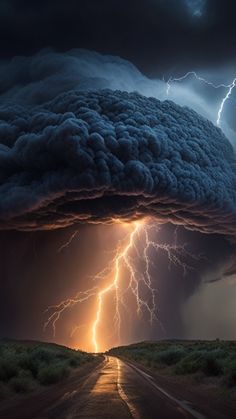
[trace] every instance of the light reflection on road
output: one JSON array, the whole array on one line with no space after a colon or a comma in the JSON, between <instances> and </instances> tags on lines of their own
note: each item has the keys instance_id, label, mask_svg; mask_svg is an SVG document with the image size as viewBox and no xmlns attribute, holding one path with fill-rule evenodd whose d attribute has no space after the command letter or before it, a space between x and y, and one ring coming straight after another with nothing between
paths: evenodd
<instances>
[{"instance_id":1,"label":"light reflection on road","mask_svg":"<svg viewBox=\"0 0 236 419\"><path fill-rule=\"evenodd\" d=\"M140 416L134 406L129 399L123 389L122 384L122 370L121 372L122 360L121 362L118 358L116 359L117 363L117 386L118 392L121 398L126 404L130 412L132 417L135 419L140 419Z\"/></svg>"}]
</instances>

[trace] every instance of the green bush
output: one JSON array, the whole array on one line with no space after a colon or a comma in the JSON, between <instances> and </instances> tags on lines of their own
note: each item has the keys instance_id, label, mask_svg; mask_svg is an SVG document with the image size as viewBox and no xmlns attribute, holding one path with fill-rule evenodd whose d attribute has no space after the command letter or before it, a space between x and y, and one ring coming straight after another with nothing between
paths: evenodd
<instances>
[{"instance_id":1,"label":"green bush","mask_svg":"<svg viewBox=\"0 0 236 419\"><path fill-rule=\"evenodd\" d=\"M156 360L159 360L159 362L167 365L171 365L175 364L181 360L185 355L185 352L183 348L175 347L170 347L170 348L164 351L157 353Z\"/></svg>"},{"instance_id":2,"label":"green bush","mask_svg":"<svg viewBox=\"0 0 236 419\"><path fill-rule=\"evenodd\" d=\"M0 359L0 381L7 381L18 374L18 366L16 361L12 356L8 356L8 357Z\"/></svg>"},{"instance_id":3,"label":"green bush","mask_svg":"<svg viewBox=\"0 0 236 419\"><path fill-rule=\"evenodd\" d=\"M56 383L68 376L69 372L69 368L65 365L57 364L53 364L51 365L46 365L41 368L38 374L38 379L41 385L48 385Z\"/></svg>"},{"instance_id":4,"label":"green bush","mask_svg":"<svg viewBox=\"0 0 236 419\"><path fill-rule=\"evenodd\" d=\"M10 388L14 391L18 393L24 393L29 392L33 390L35 386L32 376L29 372L24 371L20 371L18 376L13 378L9 381Z\"/></svg>"},{"instance_id":5,"label":"green bush","mask_svg":"<svg viewBox=\"0 0 236 419\"><path fill-rule=\"evenodd\" d=\"M219 375L222 371L222 366L219 360L215 357L214 353L204 350L200 350L191 353L185 357L176 365L175 372L178 374L193 374L198 372L202 372L206 375Z\"/></svg>"},{"instance_id":6,"label":"green bush","mask_svg":"<svg viewBox=\"0 0 236 419\"><path fill-rule=\"evenodd\" d=\"M165 349L162 345L161 349L157 347L149 345L147 348L143 348L128 350L123 352L123 355L134 360L143 362L150 366L161 365L171 365L175 364L181 360L185 356L185 352L184 348L177 346L170 347Z\"/></svg>"},{"instance_id":7,"label":"green bush","mask_svg":"<svg viewBox=\"0 0 236 419\"><path fill-rule=\"evenodd\" d=\"M40 347L37 347L32 350L31 357L34 360L36 360L41 362L48 363L56 358L54 357L57 356L57 352L47 348L42 347L38 346Z\"/></svg>"},{"instance_id":8,"label":"green bush","mask_svg":"<svg viewBox=\"0 0 236 419\"><path fill-rule=\"evenodd\" d=\"M29 352L24 352L26 353L21 353L18 357L18 363L20 368L26 371L28 371L32 374L34 378L36 378L41 364L42 364L41 360L34 356L35 355Z\"/></svg>"},{"instance_id":9,"label":"green bush","mask_svg":"<svg viewBox=\"0 0 236 419\"><path fill-rule=\"evenodd\" d=\"M36 387L38 383L45 385L56 383L67 376L72 368L75 368L84 363L94 359L92 355L77 351L54 344L32 344L28 345L10 341L6 342L1 341L0 344L0 399L5 397L5 395L9 395L12 391L21 393L30 391Z\"/></svg>"}]
</instances>

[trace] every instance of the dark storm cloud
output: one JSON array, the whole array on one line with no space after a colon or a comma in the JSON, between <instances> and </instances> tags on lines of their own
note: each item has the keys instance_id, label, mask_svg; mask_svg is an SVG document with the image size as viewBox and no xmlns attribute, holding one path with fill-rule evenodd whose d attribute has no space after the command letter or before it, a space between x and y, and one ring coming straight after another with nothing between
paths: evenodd
<instances>
[{"instance_id":1,"label":"dark storm cloud","mask_svg":"<svg viewBox=\"0 0 236 419\"><path fill-rule=\"evenodd\" d=\"M193 111L170 102L161 102L153 98L146 98L138 94L107 90L85 92L75 91L67 92L40 106L31 107L11 104L0 106L0 135L1 141L0 164L1 169L0 204L1 228L35 229L60 227L79 222L108 222L115 218L130 219L147 215L156 217L159 221L176 223L205 232L218 232L231 235L235 235L236 209L236 160L231 146L219 129Z\"/></svg>"},{"instance_id":2,"label":"dark storm cloud","mask_svg":"<svg viewBox=\"0 0 236 419\"><path fill-rule=\"evenodd\" d=\"M60 93L64 93L69 90L77 90L109 88L113 90L138 91L145 94L153 93L154 87L158 92L167 90L164 82L159 80L154 82L146 77L131 63L126 60L115 56L103 55L92 51L77 49L71 50L65 53L57 53L53 50L48 48L30 57L20 56L5 62L0 62L0 102L4 102L8 101L33 105L43 103L54 98Z\"/></svg>"},{"instance_id":3,"label":"dark storm cloud","mask_svg":"<svg viewBox=\"0 0 236 419\"><path fill-rule=\"evenodd\" d=\"M188 9L188 3L192 3L191 10L199 10L200 1L174 0L131 0L127 1L105 0L101 1L93 0L80 1L74 0L67 1L57 0L26 1L10 0L1 2L0 9L1 56L10 57L20 54L31 54L45 47L51 46L61 51L79 47L97 50L104 53L119 55L130 60L147 72L156 74L175 69L182 71L186 68L197 68L223 62L235 60L236 37L235 24L235 0L208 0L202 9L202 15L196 19Z\"/></svg>"}]
</instances>

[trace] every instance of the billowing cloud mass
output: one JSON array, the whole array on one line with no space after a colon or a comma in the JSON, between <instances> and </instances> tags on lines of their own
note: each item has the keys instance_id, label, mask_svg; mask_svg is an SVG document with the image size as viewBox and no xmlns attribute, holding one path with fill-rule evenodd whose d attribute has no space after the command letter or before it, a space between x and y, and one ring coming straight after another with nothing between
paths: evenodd
<instances>
[{"instance_id":1,"label":"billowing cloud mass","mask_svg":"<svg viewBox=\"0 0 236 419\"><path fill-rule=\"evenodd\" d=\"M35 229L60 227L79 222L108 222L114 219L127 219L154 216L160 221L168 221L206 232L218 232L228 235L234 235L236 228L236 161L232 147L219 129L190 109L183 108L169 101L161 102L153 98L147 98L135 93L108 90L84 91L73 90L60 95L43 105L30 105L2 104L0 108L0 137L1 141L0 162L1 171L0 202L0 228Z\"/></svg>"}]
</instances>

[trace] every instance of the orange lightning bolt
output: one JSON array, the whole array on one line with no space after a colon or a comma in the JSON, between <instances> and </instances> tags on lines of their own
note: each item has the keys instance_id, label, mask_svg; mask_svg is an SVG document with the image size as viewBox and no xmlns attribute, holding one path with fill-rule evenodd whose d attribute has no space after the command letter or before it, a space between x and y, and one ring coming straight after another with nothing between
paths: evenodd
<instances>
[{"instance_id":1,"label":"orange lightning bolt","mask_svg":"<svg viewBox=\"0 0 236 419\"><path fill-rule=\"evenodd\" d=\"M100 322L102 308L103 304L103 300L106 294L115 289L115 297L116 305L115 318L118 328L118 334L120 339L120 331L121 321L119 309L119 299L120 301L119 292L120 271L120 267L122 260L126 260L129 251L133 246L135 237L141 227L142 222L135 222L133 231L131 232L128 244L125 247L123 251L117 253L115 260L115 272L113 280L105 289L101 290L98 294L98 303L96 317L92 327L92 339L94 347L94 352L98 353L99 349L97 339L97 329ZM131 275L133 275L132 266L129 266L131 271Z\"/></svg>"},{"instance_id":2,"label":"orange lightning bolt","mask_svg":"<svg viewBox=\"0 0 236 419\"><path fill-rule=\"evenodd\" d=\"M106 280L106 285L102 288L98 285L85 291L79 292L73 297L61 302L56 305L48 307L47 312L52 311L44 325L45 330L51 324L55 336L57 323L66 310L73 307L78 304L86 303L89 299L95 299L95 317L91 327L91 342L93 346L93 351L97 353L101 349L100 346L98 330L102 322L102 315L105 310L105 298L110 294L114 295L115 300L114 319L114 329L118 338L118 343L120 343L121 326L122 321L121 312L121 308L128 309L124 299L126 294L133 295L135 303L137 315L140 316L144 311L148 314L151 325L154 320L158 320L157 316L156 297L157 290L153 288L151 268L155 265L151 259L151 252L163 251L167 256L170 264L180 266L185 274L189 267L185 262L181 260L181 256L187 256L193 259L200 258L187 252L184 245L177 245L175 238L174 244L158 243L152 239L152 234L159 231L159 227L154 223L150 223L150 220L142 220L124 224L122 225L128 228L128 234L119 244L112 259L104 269L92 279L102 281ZM122 271L124 267L129 274L128 279L126 274L125 281ZM143 286L146 290L146 298L142 297ZM78 330L79 326L74 329Z\"/></svg>"}]
</instances>

